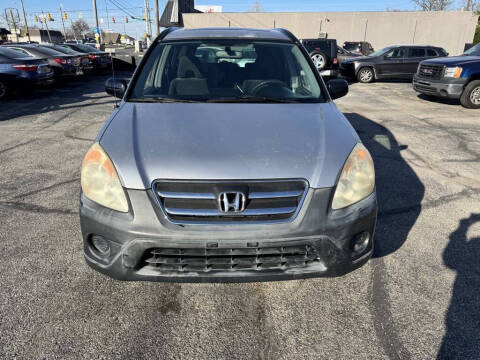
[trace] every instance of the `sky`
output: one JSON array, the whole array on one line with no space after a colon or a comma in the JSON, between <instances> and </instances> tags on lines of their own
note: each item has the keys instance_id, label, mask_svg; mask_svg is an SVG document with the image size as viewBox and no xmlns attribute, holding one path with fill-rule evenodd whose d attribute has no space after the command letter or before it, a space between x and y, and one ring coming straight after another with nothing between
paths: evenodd
<instances>
[{"instance_id":1,"label":"sky","mask_svg":"<svg viewBox=\"0 0 480 360\"><path fill-rule=\"evenodd\" d=\"M264 11L274 12L287 11L382 11L394 9L399 10L415 10L411 0L320 0L258 0ZM135 21L130 18L128 24L124 21L127 15L143 17L143 7L146 0L97 0L98 18L101 23L100 27L104 30L109 29L115 32L125 33L136 38L143 36L145 32L145 23L141 21ZM29 25L41 25L34 21L35 15L40 15L43 11L52 15L54 21L48 23L49 28L62 30L62 24L60 16L60 5L67 13L68 18L65 23L66 28L70 26L70 21L82 18L90 25L95 25L91 0L23 0ZM195 0L196 5L221 5L224 12L241 12L248 11L254 4L255 0ZM22 18L20 0L1 0L0 10L3 14L5 8L11 8L18 9ZM167 0L159 0L160 15L162 12ZM149 0L152 18L154 6L153 0ZM113 16L117 22L113 24ZM4 28L6 23L0 23Z\"/></svg>"}]
</instances>

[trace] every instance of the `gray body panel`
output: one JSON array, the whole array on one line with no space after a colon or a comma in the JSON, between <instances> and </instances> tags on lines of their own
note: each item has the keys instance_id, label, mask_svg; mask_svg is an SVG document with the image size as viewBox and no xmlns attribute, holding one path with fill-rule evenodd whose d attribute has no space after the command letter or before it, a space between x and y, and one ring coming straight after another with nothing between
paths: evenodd
<instances>
[{"instance_id":1,"label":"gray body panel","mask_svg":"<svg viewBox=\"0 0 480 360\"><path fill-rule=\"evenodd\" d=\"M115 165L123 186L132 189L149 189L154 179L210 180L303 178L307 180L312 188L333 187L346 159L359 139L352 127L331 101L326 103L301 104L163 103L137 103L125 102L99 136L101 144Z\"/></svg>"}]
</instances>

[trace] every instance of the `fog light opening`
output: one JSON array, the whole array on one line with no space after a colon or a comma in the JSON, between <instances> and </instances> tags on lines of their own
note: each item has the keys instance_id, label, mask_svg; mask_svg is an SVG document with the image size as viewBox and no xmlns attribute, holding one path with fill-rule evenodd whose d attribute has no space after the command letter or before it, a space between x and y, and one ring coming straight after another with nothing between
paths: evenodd
<instances>
[{"instance_id":1,"label":"fog light opening","mask_svg":"<svg viewBox=\"0 0 480 360\"><path fill-rule=\"evenodd\" d=\"M362 232L354 237L353 244L353 251L354 255L357 255L366 251L370 243L370 234L367 232Z\"/></svg>"},{"instance_id":2,"label":"fog light opening","mask_svg":"<svg viewBox=\"0 0 480 360\"><path fill-rule=\"evenodd\" d=\"M99 253L99 254L104 256L109 254L110 252L110 245L108 241L103 237L99 235L92 235L91 239L91 243L94 250Z\"/></svg>"}]
</instances>

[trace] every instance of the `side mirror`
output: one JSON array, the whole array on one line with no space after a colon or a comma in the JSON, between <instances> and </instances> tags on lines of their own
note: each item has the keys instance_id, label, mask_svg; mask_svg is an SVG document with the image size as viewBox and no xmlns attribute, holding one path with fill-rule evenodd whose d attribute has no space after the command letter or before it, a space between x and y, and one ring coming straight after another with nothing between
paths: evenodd
<instances>
[{"instance_id":1,"label":"side mirror","mask_svg":"<svg viewBox=\"0 0 480 360\"><path fill-rule=\"evenodd\" d=\"M128 83L125 79L116 79L110 78L106 80L105 85L105 90L108 94L118 98L123 98L124 95L126 91Z\"/></svg>"},{"instance_id":2,"label":"side mirror","mask_svg":"<svg viewBox=\"0 0 480 360\"><path fill-rule=\"evenodd\" d=\"M327 86L330 96L333 99L337 99L342 97L348 94L349 89L347 81L342 79L336 79L328 81Z\"/></svg>"}]
</instances>

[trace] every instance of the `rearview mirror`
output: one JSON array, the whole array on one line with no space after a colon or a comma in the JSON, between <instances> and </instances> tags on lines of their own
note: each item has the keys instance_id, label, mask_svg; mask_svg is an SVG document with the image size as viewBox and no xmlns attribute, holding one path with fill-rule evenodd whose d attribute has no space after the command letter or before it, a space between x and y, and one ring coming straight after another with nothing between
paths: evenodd
<instances>
[{"instance_id":1,"label":"rearview mirror","mask_svg":"<svg viewBox=\"0 0 480 360\"><path fill-rule=\"evenodd\" d=\"M118 98L123 98L124 95L126 91L128 83L126 79L118 79L110 78L106 80L105 85L105 89L106 93Z\"/></svg>"},{"instance_id":2,"label":"rearview mirror","mask_svg":"<svg viewBox=\"0 0 480 360\"><path fill-rule=\"evenodd\" d=\"M327 86L330 96L333 100L336 99L340 98L348 94L349 88L347 81L342 79L336 79L328 81Z\"/></svg>"}]
</instances>

